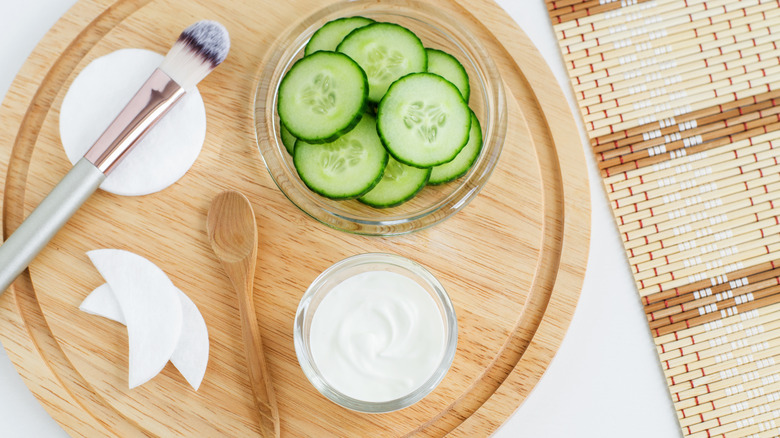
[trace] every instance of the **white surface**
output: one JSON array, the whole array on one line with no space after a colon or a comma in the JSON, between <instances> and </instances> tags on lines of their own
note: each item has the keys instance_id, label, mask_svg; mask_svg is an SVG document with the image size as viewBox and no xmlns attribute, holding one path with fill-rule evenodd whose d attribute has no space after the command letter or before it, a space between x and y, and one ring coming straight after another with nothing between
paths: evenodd
<instances>
[{"instance_id":1,"label":"white surface","mask_svg":"<svg viewBox=\"0 0 780 438\"><path fill-rule=\"evenodd\" d=\"M60 109L59 128L61 142L70 161L75 164L95 142L165 58L163 54L139 48L124 48L95 59L82 69L67 90ZM199 155L205 139L206 129L206 112L201 96L196 87L183 96L158 124L141 139L130 154L116 166L100 186L101 189L118 195L137 196L150 194L163 190L176 182L188 171Z\"/></svg>"},{"instance_id":2,"label":"white surface","mask_svg":"<svg viewBox=\"0 0 780 438\"><path fill-rule=\"evenodd\" d=\"M673 409L617 232L589 152L586 155L591 170L592 224L590 262L579 304L563 344L548 370L529 398L494 436L498 438L620 438L628 436L635 438L680 437ZM20 66L39 40L74 0L40 0L23 2L0 0L0 89L0 96L4 94ZM7 438L60 437L66 435L37 402L16 372L4 352L0 351L0 436ZM566 92L573 111L575 106L543 0L498 0L539 48ZM586 136L580 125L584 148Z\"/></svg>"}]
</instances>

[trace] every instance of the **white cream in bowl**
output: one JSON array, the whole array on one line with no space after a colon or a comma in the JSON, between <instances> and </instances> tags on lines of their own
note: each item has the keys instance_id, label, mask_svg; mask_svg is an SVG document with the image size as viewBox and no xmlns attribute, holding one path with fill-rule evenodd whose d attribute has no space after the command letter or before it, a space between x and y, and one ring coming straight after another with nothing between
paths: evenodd
<instances>
[{"instance_id":1,"label":"white cream in bowl","mask_svg":"<svg viewBox=\"0 0 780 438\"><path fill-rule=\"evenodd\" d=\"M323 379L336 390L355 399L370 402L385 402L403 397L417 389L431 377L440 365L445 348L445 329L440 310L428 292L415 281L398 273L383 271L367 271L348 278L334 287L318 306L312 321L310 340L312 357Z\"/></svg>"},{"instance_id":2,"label":"white cream in bowl","mask_svg":"<svg viewBox=\"0 0 780 438\"><path fill-rule=\"evenodd\" d=\"M343 407L365 413L383 413L405 408L421 400L437 387L449 370L457 350L457 319L453 304L441 283L422 265L399 255L383 253L367 253L353 256L333 264L315 279L301 298L293 325L295 350L304 375L321 394Z\"/></svg>"}]
</instances>

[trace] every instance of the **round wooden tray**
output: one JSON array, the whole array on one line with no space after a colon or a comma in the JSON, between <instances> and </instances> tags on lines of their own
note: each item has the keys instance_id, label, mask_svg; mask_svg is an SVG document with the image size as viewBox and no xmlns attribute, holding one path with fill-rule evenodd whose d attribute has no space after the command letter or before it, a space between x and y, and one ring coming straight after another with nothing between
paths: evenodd
<instances>
[{"instance_id":1,"label":"round wooden tray","mask_svg":"<svg viewBox=\"0 0 780 438\"><path fill-rule=\"evenodd\" d=\"M94 58L123 47L141 47L164 53L181 30L196 19L209 18L223 22L232 35L231 57L199 86L207 106L208 132L203 151L191 171L175 185L158 194L133 198L97 192L0 299L0 339L25 381L54 418L72 435L128 437L145 435L250 436L258 431L238 323L236 298L206 239L205 218L210 199L222 189L234 188L246 193L255 207L260 234L256 304L285 436L410 435L480 436L493 432L521 403L539 379L559 345L573 313L585 269L590 225L587 174L581 145L570 110L550 71L531 43L500 7L489 0L435 1L477 36L498 66L508 98L508 134L499 164L482 193L457 215L432 228L404 236L383 238L348 235L319 224L294 207L275 187L256 148L252 116L254 92L267 48L306 12L328 5L332 0L281 2L238 0L193 0L184 9L177 0L80 1L43 39L16 78L0 110L0 164L2 171L2 233L7 236L70 168L58 140L58 114L64 93L78 71ZM350 255L373 251L397 253L422 263L440 279L456 304L460 336L455 362L439 388L413 407L383 415L358 414L330 403L309 384L296 362L292 338L293 319L299 298L316 275L331 264ZM170 364L151 382L133 390L127 390L126 334L122 325L77 311L80 303L102 280L85 255L87 250L109 247L122 248L141 254L159 265L199 306L209 327L211 352L204 383L195 393Z\"/></svg>"}]
</instances>

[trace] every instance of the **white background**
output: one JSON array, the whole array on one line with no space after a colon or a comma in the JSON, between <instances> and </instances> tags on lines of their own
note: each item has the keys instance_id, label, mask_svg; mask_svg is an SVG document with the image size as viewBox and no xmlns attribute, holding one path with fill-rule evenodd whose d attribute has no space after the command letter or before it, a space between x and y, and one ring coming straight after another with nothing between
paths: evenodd
<instances>
[{"instance_id":1,"label":"white background","mask_svg":"<svg viewBox=\"0 0 780 438\"><path fill-rule=\"evenodd\" d=\"M589 169L592 198L592 228L589 264L580 300L568 332L558 353L540 382L526 401L494 436L499 438L642 437L680 437L674 411L621 244L590 154L586 149L586 135L577 118ZM73 4L75 0L38 0L28 1L0 0L0 98L4 95L25 59L50 27ZM68 436L50 417L26 387L2 348L0 348L0 436L5 438L48 437ZM543 0L498 0L537 46L567 95L572 111L577 111Z\"/></svg>"}]
</instances>

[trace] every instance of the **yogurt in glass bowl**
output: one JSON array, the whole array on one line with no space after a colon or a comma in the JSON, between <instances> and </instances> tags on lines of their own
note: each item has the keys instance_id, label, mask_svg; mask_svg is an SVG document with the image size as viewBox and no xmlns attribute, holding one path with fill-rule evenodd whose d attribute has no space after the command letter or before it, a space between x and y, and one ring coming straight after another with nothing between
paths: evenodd
<instances>
[{"instance_id":1,"label":"yogurt in glass bowl","mask_svg":"<svg viewBox=\"0 0 780 438\"><path fill-rule=\"evenodd\" d=\"M457 345L457 320L452 303L439 281L421 265L398 255L378 253L368 253L351 257L334 264L315 279L301 299L294 322L294 343L298 360L306 376L319 392L337 404L356 411L371 413L383 413L405 408L419 401L434 389L445 376L453 360Z\"/></svg>"}]
</instances>

